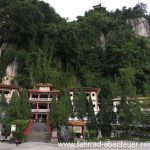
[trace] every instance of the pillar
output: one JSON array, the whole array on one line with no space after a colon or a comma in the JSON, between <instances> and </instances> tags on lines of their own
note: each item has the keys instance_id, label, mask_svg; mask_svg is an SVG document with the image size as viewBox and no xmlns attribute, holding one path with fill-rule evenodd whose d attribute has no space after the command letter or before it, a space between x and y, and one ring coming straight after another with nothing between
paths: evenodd
<instances>
[{"instance_id":1,"label":"pillar","mask_svg":"<svg viewBox=\"0 0 150 150\"><path fill-rule=\"evenodd\" d=\"M39 109L39 103L37 101L36 105L36 109Z\"/></svg>"},{"instance_id":2,"label":"pillar","mask_svg":"<svg viewBox=\"0 0 150 150\"><path fill-rule=\"evenodd\" d=\"M47 121L48 119L48 112L47 114Z\"/></svg>"},{"instance_id":3,"label":"pillar","mask_svg":"<svg viewBox=\"0 0 150 150\"><path fill-rule=\"evenodd\" d=\"M30 91L29 98L32 98L32 93Z\"/></svg>"},{"instance_id":4,"label":"pillar","mask_svg":"<svg viewBox=\"0 0 150 150\"><path fill-rule=\"evenodd\" d=\"M35 121L38 121L38 113L36 113L35 116Z\"/></svg>"},{"instance_id":5,"label":"pillar","mask_svg":"<svg viewBox=\"0 0 150 150\"><path fill-rule=\"evenodd\" d=\"M83 136L84 126L81 126L82 130L81 133L82 138Z\"/></svg>"},{"instance_id":6,"label":"pillar","mask_svg":"<svg viewBox=\"0 0 150 150\"><path fill-rule=\"evenodd\" d=\"M38 99L40 99L40 93L38 93Z\"/></svg>"},{"instance_id":7,"label":"pillar","mask_svg":"<svg viewBox=\"0 0 150 150\"><path fill-rule=\"evenodd\" d=\"M48 102L47 105L47 109L50 109L49 104Z\"/></svg>"},{"instance_id":8,"label":"pillar","mask_svg":"<svg viewBox=\"0 0 150 150\"><path fill-rule=\"evenodd\" d=\"M50 94L48 92L48 101L50 101Z\"/></svg>"}]
</instances>

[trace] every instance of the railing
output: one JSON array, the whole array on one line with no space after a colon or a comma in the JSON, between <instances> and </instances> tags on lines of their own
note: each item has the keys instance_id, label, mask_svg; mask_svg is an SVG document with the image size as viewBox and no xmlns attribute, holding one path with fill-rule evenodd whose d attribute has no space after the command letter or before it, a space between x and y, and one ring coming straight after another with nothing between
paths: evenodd
<instances>
[{"instance_id":1,"label":"railing","mask_svg":"<svg viewBox=\"0 0 150 150\"><path fill-rule=\"evenodd\" d=\"M27 136L31 131L32 126L33 124L33 120L30 120L27 128L23 131L23 135Z\"/></svg>"},{"instance_id":2,"label":"railing","mask_svg":"<svg viewBox=\"0 0 150 150\"><path fill-rule=\"evenodd\" d=\"M49 109L31 109L31 112L49 112L51 110Z\"/></svg>"},{"instance_id":3,"label":"railing","mask_svg":"<svg viewBox=\"0 0 150 150\"><path fill-rule=\"evenodd\" d=\"M52 101L52 98L29 98L30 101Z\"/></svg>"},{"instance_id":4,"label":"railing","mask_svg":"<svg viewBox=\"0 0 150 150\"><path fill-rule=\"evenodd\" d=\"M49 134L51 134L52 128L51 130L50 124L47 118L47 129Z\"/></svg>"}]
</instances>

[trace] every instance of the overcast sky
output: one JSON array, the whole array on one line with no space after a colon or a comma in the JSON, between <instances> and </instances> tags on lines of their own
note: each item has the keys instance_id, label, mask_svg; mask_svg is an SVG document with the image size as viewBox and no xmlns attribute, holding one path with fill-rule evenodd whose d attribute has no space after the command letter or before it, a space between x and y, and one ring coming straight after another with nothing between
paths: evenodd
<instances>
[{"instance_id":1,"label":"overcast sky","mask_svg":"<svg viewBox=\"0 0 150 150\"><path fill-rule=\"evenodd\" d=\"M85 11L87 11L92 8L93 5L97 5L101 3L104 8L105 6L108 11L115 10L117 8L121 9L123 6L132 7L136 5L138 3L142 2L147 4L148 8L148 12L150 12L150 0L42 0L49 3L56 11L62 17L66 18L68 17L70 21L75 20L76 18L76 16L83 16Z\"/></svg>"}]
</instances>

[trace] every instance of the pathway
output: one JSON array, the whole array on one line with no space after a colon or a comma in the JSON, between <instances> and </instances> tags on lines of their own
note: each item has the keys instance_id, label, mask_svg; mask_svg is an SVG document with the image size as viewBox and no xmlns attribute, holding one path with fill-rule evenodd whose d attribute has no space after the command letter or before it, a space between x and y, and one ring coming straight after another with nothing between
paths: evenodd
<instances>
[{"instance_id":1,"label":"pathway","mask_svg":"<svg viewBox=\"0 0 150 150\"><path fill-rule=\"evenodd\" d=\"M47 128L46 123L42 123L38 122L37 123L33 123L33 125L31 131L27 137L26 138L26 142L44 142L48 141L48 132Z\"/></svg>"}]
</instances>

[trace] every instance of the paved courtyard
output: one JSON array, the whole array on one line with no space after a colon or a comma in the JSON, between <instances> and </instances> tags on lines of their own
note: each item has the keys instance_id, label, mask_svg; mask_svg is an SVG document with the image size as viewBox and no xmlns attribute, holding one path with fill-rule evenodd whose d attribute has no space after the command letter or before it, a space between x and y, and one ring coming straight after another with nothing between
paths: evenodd
<instances>
[{"instance_id":1,"label":"paved courtyard","mask_svg":"<svg viewBox=\"0 0 150 150\"><path fill-rule=\"evenodd\" d=\"M85 149L90 150L99 150L97 149L104 150L137 150L149 150L150 148L150 143L139 143L141 142L135 143L137 142L123 141L121 144L121 141L107 141L105 142L97 142L97 146L100 146L98 147L97 147L93 145L93 147L85 147L86 144L89 144L87 143L76 143L75 147L69 147L71 146L65 147L65 146L60 147L56 144L47 143L39 142L31 142L23 143L18 146L17 146L14 144L4 143L0 143L0 150L68 150L72 149L79 150ZM123 145L118 145L118 148L116 145L117 143Z\"/></svg>"}]
</instances>

